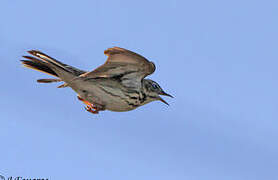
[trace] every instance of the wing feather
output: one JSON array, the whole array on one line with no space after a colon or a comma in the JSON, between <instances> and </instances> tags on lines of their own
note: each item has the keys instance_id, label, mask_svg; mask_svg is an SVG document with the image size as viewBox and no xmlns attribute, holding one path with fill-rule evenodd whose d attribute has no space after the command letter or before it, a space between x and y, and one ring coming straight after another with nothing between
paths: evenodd
<instances>
[{"instance_id":1,"label":"wing feather","mask_svg":"<svg viewBox=\"0 0 278 180\"><path fill-rule=\"evenodd\" d=\"M151 74L155 71L155 66L153 62L151 62L142 56L136 53L123 48L115 47L108 49L104 51L104 54L108 56L108 57L105 63L96 69L90 72L86 73L80 76L91 78L97 78L101 77L106 78L118 77L120 76L124 85L129 86L136 87L140 83L141 85L141 80L145 77Z\"/></svg>"},{"instance_id":2,"label":"wing feather","mask_svg":"<svg viewBox=\"0 0 278 180\"><path fill-rule=\"evenodd\" d=\"M141 79L151 74L155 71L155 65L142 56L134 52L130 51L129 50L117 47L113 47L108 49L104 51L104 54L108 56L107 60L104 64L93 71L89 72L85 74L84 75L88 77L110 77L122 75L125 76L126 73L130 74L130 72L136 73L135 77L141 78Z\"/></svg>"}]
</instances>

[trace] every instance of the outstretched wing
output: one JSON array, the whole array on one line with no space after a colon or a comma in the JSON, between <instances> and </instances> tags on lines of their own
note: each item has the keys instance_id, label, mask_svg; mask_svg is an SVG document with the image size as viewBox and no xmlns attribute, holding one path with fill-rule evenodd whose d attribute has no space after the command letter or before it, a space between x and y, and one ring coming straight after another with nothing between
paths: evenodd
<instances>
[{"instance_id":1,"label":"outstretched wing","mask_svg":"<svg viewBox=\"0 0 278 180\"><path fill-rule=\"evenodd\" d=\"M108 49L104 51L104 54L108 56L108 58L104 64L93 71L86 73L80 76L91 78L119 78L125 86L136 88L137 87L141 87L141 80L148 75L152 74L155 70L155 65L142 56L138 54L128 50L121 48L117 47L113 47Z\"/></svg>"}]
</instances>

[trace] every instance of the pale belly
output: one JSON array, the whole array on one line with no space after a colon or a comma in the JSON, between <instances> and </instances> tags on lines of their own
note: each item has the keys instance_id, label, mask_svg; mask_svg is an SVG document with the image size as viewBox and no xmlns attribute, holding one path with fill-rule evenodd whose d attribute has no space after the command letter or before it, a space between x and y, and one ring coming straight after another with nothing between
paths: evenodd
<instances>
[{"instance_id":1,"label":"pale belly","mask_svg":"<svg viewBox=\"0 0 278 180\"><path fill-rule=\"evenodd\" d=\"M102 107L107 110L119 112L129 111L135 109L140 106L147 103L148 102L140 102L140 100L135 98L131 99L127 96L126 97L124 90L123 92L122 87L118 82L110 81L100 81L92 80L94 81L89 81L72 84L71 85L72 89L77 92L80 97L89 102L97 106ZM135 94L132 95L136 98Z\"/></svg>"},{"instance_id":2,"label":"pale belly","mask_svg":"<svg viewBox=\"0 0 278 180\"><path fill-rule=\"evenodd\" d=\"M127 99L127 97L116 97L109 94L105 94L103 97L102 93L98 94L99 93L89 94L87 95L85 100L86 100L93 104L100 104L104 106L106 110L114 111L119 112L129 111L134 109L140 106L140 103L130 103Z\"/></svg>"}]
</instances>

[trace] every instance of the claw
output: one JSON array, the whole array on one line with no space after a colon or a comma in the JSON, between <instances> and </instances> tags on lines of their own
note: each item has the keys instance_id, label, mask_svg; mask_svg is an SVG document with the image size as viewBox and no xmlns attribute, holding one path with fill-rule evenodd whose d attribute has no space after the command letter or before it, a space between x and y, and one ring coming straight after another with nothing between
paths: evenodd
<instances>
[{"instance_id":1,"label":"claw","mask_svg":"<svg viewBox=\"0 0 278 180\"><path fill-rule=\"evenodd\" d=\"M95 107L94 106L94 105L83 99L79 96L77 96L78 99L83 102L86 106L84 107L86 111L90 112L94 114L98 114L99 113L99 109Z\"/></svg>"},{"instance_id":2,"label":"claw","mask_svg":"<svg viewBox=\"0 0 278 180\"><path fill-rule=\"evenodd\" d=\"M87 105L85 108L88 112L90 112L94 114L98 114L99 112L99 110L93 107Z\"/></svg>"}]
</instances>

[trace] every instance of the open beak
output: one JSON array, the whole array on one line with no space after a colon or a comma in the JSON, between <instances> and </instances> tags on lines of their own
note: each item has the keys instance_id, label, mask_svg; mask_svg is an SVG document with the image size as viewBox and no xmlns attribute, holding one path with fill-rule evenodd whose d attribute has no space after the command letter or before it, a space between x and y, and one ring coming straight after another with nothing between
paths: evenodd
<instances>
[{"instance_id":1,"label":"open beak","mask_svg":"<svg viewBox=\"0 0 278 180\"><path fill-rule=\"evenodd\" d=\"M163 91L163 92L159 94L161 95L168 96L172 98L174 98L172 95L168 94L167 93Z\"/></svg>"},{"instance_id":2,"label":"open beak","mask_svg":"<svg viewBox=\"0 0 278 180\"><path fill-rule=\"evenodd\" d=\"M168 96L172 98L173 98L173 96L164 92L160 93L160 95ZM169 106L169 105L163 98L159 97L159 99L157 100L159 100Z\"/></svg>"}]
</instances>

